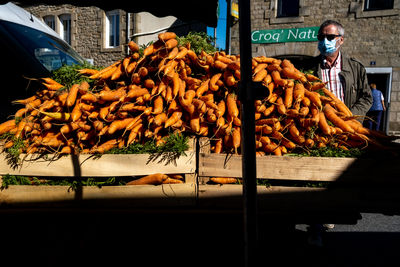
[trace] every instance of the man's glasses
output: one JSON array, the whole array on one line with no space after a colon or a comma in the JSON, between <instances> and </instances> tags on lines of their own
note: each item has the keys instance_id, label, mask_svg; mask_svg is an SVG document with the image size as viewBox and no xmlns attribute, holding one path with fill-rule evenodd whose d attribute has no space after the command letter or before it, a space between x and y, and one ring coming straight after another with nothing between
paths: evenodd
<instances>
[{"instance_id":1,"label":"man's glasses","mask_svg":"<svg viewBox=\"0 0 400 267\"><path fill-rule=\"evenodd\" d=\"M330 41L331 41L337 37L339 37L342 35L328 34L319 34L318 33L317 38L319 41L323 41L325 38Z\"/></svg>"}]
</instances>

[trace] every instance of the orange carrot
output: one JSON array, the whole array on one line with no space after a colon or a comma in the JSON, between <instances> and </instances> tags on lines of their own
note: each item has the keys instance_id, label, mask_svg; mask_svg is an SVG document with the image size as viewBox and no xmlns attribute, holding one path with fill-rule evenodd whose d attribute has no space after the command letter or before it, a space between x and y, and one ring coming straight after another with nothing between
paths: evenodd
<instances>
[{"instance_id":1,"label":"orange carrot","mask_svg":"<svg viewBox=\"0 0 400 267\"><path fill-rule=\"evenodd\" d=\"M128 46L131 52L134 53L138 51L139 51L139 46L133 41L129 41Z\"/></svg>"},{"instance_id":2,"label":"orange carrot","mask_svg":"<svg viewBox=\"0 0 400 267\"><path fill-rule=\"evenodd\" d=\"M231 93L232 94L228 94L226 100L226 104L228 113L232 118L237 117L238 117L239 114L239 110L236 101L236 97Z\"/></svg>"},{"instance_id":3,"label":"orange carrot","mask_svg":"<svg viewBox=\"0 0 400 267\"><path fill-rule=\"evenodd\" d=\"M173 112L171 116L166 120L164 126L165 128L169 127L179 121L179 120L182 116L182 112L180 111L177 111Z\"/></svg>"},{"instance_id":4,"label":"orange carrot","mask_svg":"<svg viewBox=\"0 0 400 267\"><path fill-rule=\"evenodd\" d=\"M168 177L166 174L156 173L155 174L151 174L129 182L125 185L159 185L163 183Z\"/></svg>"},{"instance_id":5,"label":"orange carrot","mask_svg":"<svg viewBox=\"0 0 400 267\"><path fill-rule=\"evenodd\" d=\"M16 127L15 120L13 119L6 121L0 124L0 135L1 135L8 132L12 129Z\"/></svg>"},{"instance_id":6,"label":"orange carrot","mask_svg":"<svg viewBox=\"0 0 400 267\"><path fill-rule=\"evenodd\" d=\"M69 90L68 95L66 101L66 106L68 107L72 107L74 105L77 98L78 93L79 89L79 84L73 84Z\"/></svg>"},{"instance_id":7,"label":"orange carrot","mask_svg":"<svg viewBox=\"0 0 400 267\"><path fill-rule=\"evenodd\" d=\"M324 107L324 113L327 119L333 123L333 124L341 129L345 132L353 133L355 132L353 128L338 116L336 115L335 110L330 104L326 104Z\"/></svg>"},{"instance_id":8,"label":"orange carrot","mask_svg":"<svg viewBox=\"0 0 400 267\"><path fill-rule=\"evenodd\" d=\"M200 97L209 89L209 85L210 79L206 79L208 80L203 81L199 87L197 88L196 93L196 97Z\"/></svg>"},{"instance_id":9,"label":"orange carrot","mask_svg":"<svg viewBox=\"0 0 400 267\"><path fill-rule=\"evenodd\" d=\"M210 179L213 183L222 184L234 184L238 182L238 179L237 178L227 177L211 177Z\"/></svg>"}]
</instances>

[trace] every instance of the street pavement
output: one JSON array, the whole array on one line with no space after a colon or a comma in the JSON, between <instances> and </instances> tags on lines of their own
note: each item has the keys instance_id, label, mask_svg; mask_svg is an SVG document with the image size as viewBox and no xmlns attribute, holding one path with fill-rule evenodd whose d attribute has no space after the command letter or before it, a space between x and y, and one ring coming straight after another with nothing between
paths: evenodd
<instances>
[{"instance_id":1,"label":"street pavement","mask_svg":"<svg viewBox=\"0 0 400 267\"><path fill-rule=\"evenodd\" d=\"M166 265L191 267L196 266L208 267L245 266L244 252L246 247L243 241L243 216L235 214L149 214L101 212L53 213L46 214L41 213L1 215L0 225L2 230L0 251L3 259L12 259L12 266L121 266L162 266ZM307 225L297 225L293 227L282 224L259 224L258 248L251 259L256 259L258 266L299 266L303 264L307 266L380 266L399 266L398 253L400 246L400 216L387 216L379 214L362 214L362 218L356 225L337 225L322 235L323 247L314 247L307 244Z\"/></svg>"}]
</instances>

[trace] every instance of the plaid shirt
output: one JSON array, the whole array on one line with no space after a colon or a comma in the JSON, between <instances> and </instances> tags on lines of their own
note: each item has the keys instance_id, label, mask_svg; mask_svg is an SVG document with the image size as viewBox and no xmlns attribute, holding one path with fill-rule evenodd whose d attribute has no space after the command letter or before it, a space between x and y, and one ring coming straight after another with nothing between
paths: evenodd
<instances>
[{"instance_id":1,"label":"plaid shirt","mask_svg":"<svg viewBox=\"0 0 400 267\"><path fill-rule=\"evenodd\" d=\"M339 72L340 74L342 68L341 63L341 54L340 51L337 59L336 59L334 63L330 66L326 60L327 59L324 59L322 64L321 65L321 73L322 77L321 77L323 82L328 82L326 86L331 92L343 102L344 102L344 96L343 87L340 79Z\"/></svg>"}]
</instances>

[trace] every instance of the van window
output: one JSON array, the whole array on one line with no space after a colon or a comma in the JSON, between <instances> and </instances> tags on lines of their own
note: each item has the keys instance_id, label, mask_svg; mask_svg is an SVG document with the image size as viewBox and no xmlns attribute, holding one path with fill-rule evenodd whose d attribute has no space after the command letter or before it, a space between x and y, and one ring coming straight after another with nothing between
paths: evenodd
<instances>
[{"instance_id":1,"label":"van window","mask_svg":"<svg viewBox=\"0 0 400 267\"><path fill-rule=\"evenodd\" d=\"M2 25L16 41L20 45L30 54L34 56L47 70L52 71L59 68L63 65L80 64L84 62L83 58L78 55L73 49L61 40L56 37L26 26L4 21L0 21Z\"/></svg>"}]
</instances>

